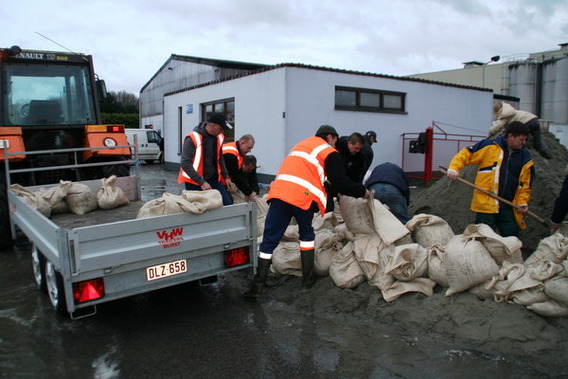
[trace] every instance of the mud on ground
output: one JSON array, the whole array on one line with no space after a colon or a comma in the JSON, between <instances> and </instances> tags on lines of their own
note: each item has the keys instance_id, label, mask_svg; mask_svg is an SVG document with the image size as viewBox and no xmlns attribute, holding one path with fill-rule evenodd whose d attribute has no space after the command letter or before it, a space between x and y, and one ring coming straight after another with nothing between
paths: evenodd
<instances>
[{"instance_id":1,"label":"mud on ground","mask_svg":"<svg viewBox=\"0 0 568 379\"><path fill-rule=\"evenodd\" d=\"M383 300L379 289L366 283L360 285L354 289L341 289L335 286L330 277L319 278L314 287L304 291L300 286L301 278L285 277L279 285L268 289L265 301L273 305L277 303L293 312L313 314L318 317L335 321L353 329L354 334L363 332L373 335L378 327L391 329L416 341L426 340L435 344L432 349L443 350L444 346L466 354L488 356L497 361L502 359L529 363L544 377L564 377L568 375L568 318L549 318L540 316L520 305L478 300L474 295L467 292L445 297L445 288L437 286L430 297L417 293L407 293L389 304ZM411 202L411 214L426 213L438 215L449 223L456 234L461 234L469 223L473 222L475 216L469 209L472 193L472 188L458 182L453 182L444 177L432 185L414 190ZM559 192L568 162L568 151L549 133L544 133L544 144L554 156L554 160L544 160L535 150L531 151L535 164L537 176L534 182L530 210L543 218L549 218L553 202ZM549 235L550 230L529 218L521 238L526 249L534 250L541 239ZM472 182L476 170L472 166L463 176ZM232 280L240 280L244 292L250 278L236 278ZM378 334L376 344L385 343Z\"/></svg>"}]
</instances>

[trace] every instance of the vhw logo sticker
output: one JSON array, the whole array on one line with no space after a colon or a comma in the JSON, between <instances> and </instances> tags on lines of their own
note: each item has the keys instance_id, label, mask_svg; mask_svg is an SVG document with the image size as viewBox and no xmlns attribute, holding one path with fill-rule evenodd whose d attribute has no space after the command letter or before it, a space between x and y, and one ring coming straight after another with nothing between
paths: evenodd
<instances>
[{"instance_id":1,"label":"vhw logo sticker","mask_svg":"<svg viewBox=\"0 0 568 379\"><path fill-rule=\"evenodd\" d=\"M169 248L179 246L184 239L182 236L183 234L183 227L179 228L174 228L169 231L165 230L157 232L156 233L159 239L158 243L162 245L163 248Z\"/></svg>"}]
</instances>

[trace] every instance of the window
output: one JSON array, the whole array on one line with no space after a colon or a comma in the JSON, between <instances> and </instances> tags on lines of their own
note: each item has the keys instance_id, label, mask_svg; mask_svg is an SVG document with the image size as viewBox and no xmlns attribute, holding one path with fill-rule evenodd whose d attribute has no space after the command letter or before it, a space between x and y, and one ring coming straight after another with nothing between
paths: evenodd
<instances>
[{"instance_id":1,"label":"window","mask_svg":"<svg viewBox=\"0 0 568 379\"><path fill-rule=\"evenodd\" d=\"M395 113L405 113L405 100L406 94L398 92L379 90L355 88L343 87L336 86L335 91L335 110L342 110L374 112Z\"/></svg>"},{"instance_id":2,"label":"window","mask_svg":"<svg viewBox=\"0 0 568 379\"><path fill-rule=\"evenodd\" d=\"M233 126L233 129L226 131L225 136L225 142L231 142L235 140L235 109L234 98L227 99L221 100L201 104L201 111L202 122L206 121L212 113L221 113L225 115L227 122Z\"/></svg>"}]
</instances>

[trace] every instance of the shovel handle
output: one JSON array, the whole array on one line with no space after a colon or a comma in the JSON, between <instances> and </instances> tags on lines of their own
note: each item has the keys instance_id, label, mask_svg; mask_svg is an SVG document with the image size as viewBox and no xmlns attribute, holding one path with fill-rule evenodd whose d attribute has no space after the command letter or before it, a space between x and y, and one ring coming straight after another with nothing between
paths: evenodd
<instances>
[{"instance_id":1,"label":"shovel handle","mask_svg":"<svg viewBox=\"0 0 568 379\"><path fill-rule=\"evenodd\" d=\"M476 189L489 196L503 203L513 207L516 209L520 209L522 207L512 202L497 195L480 187L458 176L456 179L457 180ZM526 215L532 218L538 222L546 226L549 226L546 220L543 219L531 211L526 211ZM447 169L442 166L439 166L440 170L443 174L447 174Z\"/></svg>"}]
</instances>

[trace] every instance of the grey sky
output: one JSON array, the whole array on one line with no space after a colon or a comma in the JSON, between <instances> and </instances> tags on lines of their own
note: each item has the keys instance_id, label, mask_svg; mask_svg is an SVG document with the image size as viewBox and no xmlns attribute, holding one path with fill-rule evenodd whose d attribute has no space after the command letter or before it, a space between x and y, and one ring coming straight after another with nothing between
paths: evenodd
<instances>
[{"instance_id":1,"label":"grey sky","mask_svg":"<svg viewBox=\"0 0 568 379\"><path fill-rule=\"evenodd\" d=\"M23 48L50 50L62 50L59 46L40 36L37 31L73 51L94 55L97 74L106 81L108 90L118 91L125 90L136 94L167 59L172 54L271 64L282 63L297 63L393 75L402 75L459 68L468 60L487 61L494 55L509 56L559 48L558 44L568 42L568 0L361 0L350 2L335 0L233 0L200 1L188 0L89 0L80 2L65 0L8 0L0 14L0 45L6 47L16 44Z\"/></svg>"}]
</instances>

